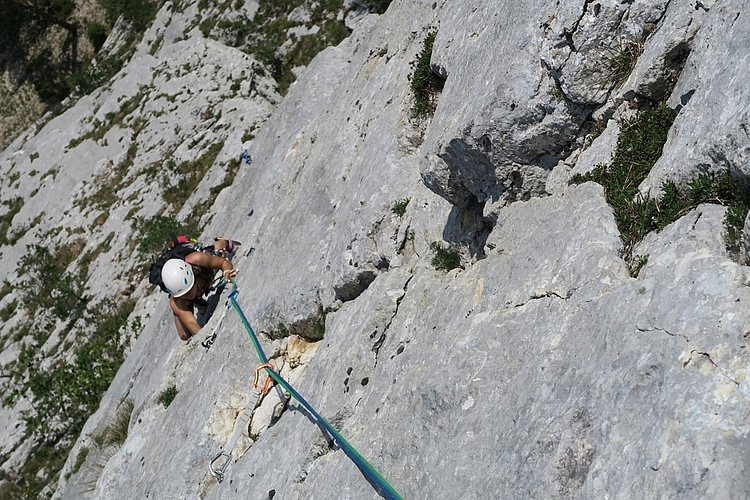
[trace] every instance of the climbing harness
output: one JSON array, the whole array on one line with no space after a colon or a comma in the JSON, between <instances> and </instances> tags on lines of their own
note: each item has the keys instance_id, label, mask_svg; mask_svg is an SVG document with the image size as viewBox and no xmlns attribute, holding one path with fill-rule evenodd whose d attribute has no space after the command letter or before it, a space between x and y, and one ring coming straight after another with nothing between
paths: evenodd
<instances>
[{"instance_id":1,"label":"climbing harness","mask_svg":"<svg viewBox=\"0 0 750 500\"><path fill-rule=\"evenodd\" d=\"M269 363L264 363L255 368L255 377L253 387L254 390L249 395L247 403L239 419L235 424L235 428L232 436L225 449L223 449L216 454L209 463L209 472L221 483L224 479L226 470L232 460L232 453L238 441L243 429L247 427L249 421L258 405L262 395L268 391L272 378L268 376L262 388L259 388L259 373L264 367L274 371L273 365ZM223 458L223 462L216 465L214 464Z\"/></svg>"},{"instance_id":2,"label":"climbing harness","mask_svg":"<svg viewBox=\"0 0 750 500\"><path fill-rule=\"evenodd\" d=\"M268 380L272 379L302 405L331 436L344 452L355 464L382 496L390 500L404 500L399 494L365 458L324 418L286 381L278 374L268 360L255 333L237 301L238 292L235 280L231 279L233 288L228 297L229 302L236 311L249 335L261 363L258 369L265 369L268 375ZM213 459L217 461L219 455Z\"/></svg>"}]
</instances>

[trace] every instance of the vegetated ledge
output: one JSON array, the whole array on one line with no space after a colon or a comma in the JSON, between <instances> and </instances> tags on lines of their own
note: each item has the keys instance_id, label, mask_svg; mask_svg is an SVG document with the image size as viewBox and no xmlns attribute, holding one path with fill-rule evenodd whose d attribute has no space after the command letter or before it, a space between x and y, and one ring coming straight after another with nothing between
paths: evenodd
<instances>
[{"instance_id":1,"label":"vegetated ledge","mask_svg":"<svg viewBox=\"0 0 750 500\"><path fill-rule=\"evenodd\" d=\"M742 230L750 205L750 189L727 172L720 175L700 174L689 183L687 192L681 193L673 181L667 181L661 185L662 195L659 199L646 199L639 191L638 186L645 179L660 156L670 128L675 118L675 112L666 106L660 105L655 107L642 110L633 118L623 123L611 165L599 165L593 170L583 175L577 174L570 180L570 184L578 184L589 181L595 181L603 186L607 202L612 207L623 244L623 257L630 267L631 275L635 277L645 263L646 257L632 254L634 246L652 231L659 231L702 203L718 203L729 207L725 218L727 250L735 255L742 239Z\"/></svg>"}]
</instances>

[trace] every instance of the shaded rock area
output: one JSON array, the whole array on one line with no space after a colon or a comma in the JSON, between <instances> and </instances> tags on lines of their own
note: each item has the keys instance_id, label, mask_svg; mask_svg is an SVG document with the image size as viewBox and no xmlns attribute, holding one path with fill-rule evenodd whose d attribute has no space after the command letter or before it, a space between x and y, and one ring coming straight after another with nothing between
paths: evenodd
<instances>
[{"instance_id":1,"label":"shaded rock area","mask_svg":"<svg viewBox=\"0 0 750 500\"><path fill-rule=\"evenodd\" d=\"M223 233L243 242L236 256L238 300L275 368L372 464L403 498L750 498L750 405L749 401L750 268L732 260L726 249L723 205L700 204L636 244L632 254L649 257L638 273L629 268L615 216L599 183L568 184L572 176L611 161L622 124L640 109L664 100L678 112L663 155L641 188L651 193L666 178L684 182L703 170L744 176L742 118L749 93L741 78L750 68L743 52L748 30L742 1L704 3L585 1L559 3L457 0L418 2L394 0L382 14L358 12L348 39L318 54L282 99L258 71L254 94L248 87L229 97L238 68L257 68L249 56L201 37L199 30L132 61L112 83L3 153L1 169L25 174L2 190L31 187L29 151L66 150L50 183L41 225L80 224L89 217L60 192L87 192L89 180L134 143L145 146L137 164L199 157L211 141L224 141L205 178L209 179L178 212L184 217L209 193L234 155L247 148L253 161L242 165L204 217L204 238ZM277 388L266 395L238 441L226 478L220 484L208 473L208 462L228 443L251 390L257 357L242 321L232 308L218 307L197 340L179 341L164 296L135 281L142 328L96 413L88 420L61 473L53 499L181 498L200 499L269 498L384 498L299 403ZM415 119L410 81L426 35L437 32L430 66L446 80L434 115ZM149 83L138 112L149 123L134 136L132 128L114 127L101 138L85 138L91 123L136 94L142 81ZM126 398L134 402L126 439L121 445L96 450L95 439ZM433 268L433 241L459 246L462 266L446 272ZM613 52L637 43L637 56L621 80L614 79ZM122 189L159 193L159 185L133 173ZM3 271L9 276L26 240L3 249ZM29 203L13 218L13 226L36 216ZM167 104L178 88L195 89L182 103ZM163 213L162 202L140 206L143 216ZM165 9L149 34L170 29ZM172 386L177 394L168 407L158 400ZM99 271L124 265L108 254ZM107 283L92 281L89 294L102 294ZM199 340L216 333L212 348L204 349ZM7 433L4 454L15 443ZM107 224L97 231L121 233ZM253 140L241 139L252 125Z\"/></svg>"}]
</instances>

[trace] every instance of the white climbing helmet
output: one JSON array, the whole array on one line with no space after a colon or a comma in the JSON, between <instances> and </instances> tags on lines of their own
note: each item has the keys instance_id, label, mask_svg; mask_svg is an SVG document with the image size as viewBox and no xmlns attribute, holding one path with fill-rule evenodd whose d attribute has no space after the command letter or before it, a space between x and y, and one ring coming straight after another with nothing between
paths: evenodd
<instances>
[{"instance_id":1,"label":"white climbing helmet","mask_svg":"<svg viewBox=\"0 0 750 500\"><path fill-rule=\"evenodd\" d=\"M162 281L172 296L176 298L180 297L190 291L193 286L195 279L191 265L183 260L179 259L170 259L164 265L161 272Z\"/></svg>"}]
</instances>

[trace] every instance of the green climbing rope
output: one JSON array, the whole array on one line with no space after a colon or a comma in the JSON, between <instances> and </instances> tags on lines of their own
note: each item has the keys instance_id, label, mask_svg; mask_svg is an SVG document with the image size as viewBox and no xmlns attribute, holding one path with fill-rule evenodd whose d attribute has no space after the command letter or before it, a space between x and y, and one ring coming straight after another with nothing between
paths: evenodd
<instances>
[{"instance_id":1,"label":"green climbing rope","mask_svg":"<svg viewBox=\"0 0 750 500\"><path fill-rule=\"evenodd\" d=\"M322 425L344 452L355 464L379 492L389 500L404 500L399 494L365 458L324 418L284 379L273 369L266 367L267 374L272 378L297 401ZM254 331L237 301L238 292L235 280L232 279L233 288L229 296L229 301L238 314L250 337L261 363L267 364L268 360Z\"/></svg>"}]
</instances>

